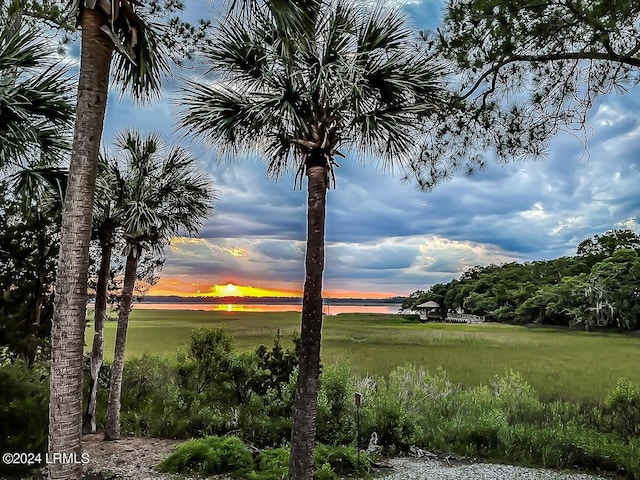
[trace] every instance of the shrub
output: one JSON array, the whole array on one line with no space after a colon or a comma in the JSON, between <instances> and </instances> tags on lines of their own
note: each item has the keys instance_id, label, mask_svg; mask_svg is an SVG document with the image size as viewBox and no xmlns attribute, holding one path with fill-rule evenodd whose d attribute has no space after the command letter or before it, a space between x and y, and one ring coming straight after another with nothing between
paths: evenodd
<instances>
[{"instance_id":1,"label":"shrub","mask_svg":"<svg viewBox=\"0 0 640 480\"><path fill-rule=\"evenodd\" d=\"M327 367L322 373L320 379L320 389L318 401L317 426L317 438L319 442L334 445L340 445L353 443L356 437L355 412L354 400L355 388L349 367L343 364Z\"/></svg>"},{"instance_id":2,"label":"shrub","mask_svg":"<svg viewBox=\"0 0 640 480\"><path fill-rule=\"evenodd\" d=\"M243 438L257 446L262 447L271 447L284 444L289 438L292 426L292 421L291 417L285 417L278 415L270 415L269 410L262 397L256 395L251 397L247 404L238 409L238 426L242 433Z\"/></svg>"},{"instance_id":3,"label":"shrub","mask_svg":"<svg viewBox=\"0 0 640 480\"><path fill-rule=\"evenodd\" d=\"M355 447L337 446L331 446L320 444L314 449L314 465L318 474L320 479L325 478L337 478L345 476L352 476L361 477L370 472L371 468L370 460L366 454L362 453L358 457L358 451ZM332 472L334 476L323 476L326 475L331 475ZM327 464L329 468L325 467Z\"/></svg>"},{"instance_id":4,"label":"shrub","mask_svg":"<svg viewBox=\"0 0 640 480\"><path fill-rule=\"evenodd\" d=\"M214 398L219 398L221 393L227 393L222 398L226 400L229 394L232 398L234 392L225 391L224 383L231 380L232 353L234 348L232 339L223 328L214 329L197 329L192 331L189 349L189 357L193 362L190 366L190 370L183 380L189 380L190 388L198 393L208 393Z\"/></svg>"},{"instance_id":5,"label":"shrub","mask_svg":"<svg viewBox=\"0 0 640 480\"><path fill-rule=\"evenodd\" d=\"M209 437L201 439L188 441L179 447L176 451L161 462L158 468L161 472L201 474L206 476L219 474L230 473L236 476L245 474L253 469L253 458L251 453L244 443L236 437Z\"/></svg>"},{"instance_id":6,"label":"shrub","mask_svg":"<svg viewBox=\"0 0 640 480\"><path fill-rule=\"evenodd\" d=\"M542 402L536 395L534 390L522 377L519 373L510 370L504 376L496 378L492 386L496 405L506 416L509 423L536 423L541 417L544 410Z\"/></svg>"},{"instance_id":7,"label":"shrub","mask_svg":"<svg viewBox=\"0 0 640 480\"><path fill-rule=\"evenodd\" d=\"M14 363L3 365L0 369L0 452L27 452L44 456L47 445L48 423L49 387L48 364L35 364L30 370L24 361L19 360ZM0 466L0 471L15 472L40 465L9 465L2 462Z\"/></svg>"},{"instance_id":8,"label":"shrub","mask_svg":"<svg viewBox=\"0 0 640 480\"><path fill-rule=\"evenodd\" d=\"M259 453L256 459L256 467L257 471L252 472L251 474L247 475L247 479L252 480L281 480L286 479L288 472L288 466L290 454L287 448L281 447L268 449Z\"/></svg>"},{"instance_id":9,"label":"shrub","mask_svg":"<svg viewBox=\"0 0 640 480\"><path fill-rule=\"evenodd\" d=\"M367 439L376 431L381 445L392 448L407 449L414 441L414 435L416 428L416 424L409 413L407 404L403 402L400 390L401 386L391 375L386 384L378 384L375 389L364 396L362 412L363 433Z\"/></svg>"},{"instance_id":10,"label":"shrub","mask_svg":"<svg viewBox=\"0 0 640 480\"><path fill-rule=\"evenodd\" d=\"M253 378L252 387L255 392L262 396L266 395L268 391L271 391L273 396L279 400L283 400L287 395L286 387L297 368L300 343L299 337L293 337L292 341L294 346L294 349L284 349L282 345L282 333L278 330L272 349L270 350L264 345L259 346L255 351L257 359L257 368L256 373Z\"/></svg>"},{"instance_id":11,"label":"shrub","mask_svg":"<svg viewBox=\"0 0 640 480\"><path fill-rule=\"evenodd\" d=\"M606 406L614 413L614 428L622 435L629 438L640 435L640 385L636 385L628 382L620 378L613 390L609 395L606 401Z\"/></svg>"},{"instance_id":12,"label":"shrub","mask_svg":"<svg viewBox=\"0 0 640 480\"><path fill-rule=\"evenodd\" d=\"M167 359L158 355L145 354L141 357L126 361L123 372L122 389L122 411L143 411L152 403L157 402L159 394L164 391L171 391L176 384L176 379L173 366Z\"/></svg>"}]
</instances>

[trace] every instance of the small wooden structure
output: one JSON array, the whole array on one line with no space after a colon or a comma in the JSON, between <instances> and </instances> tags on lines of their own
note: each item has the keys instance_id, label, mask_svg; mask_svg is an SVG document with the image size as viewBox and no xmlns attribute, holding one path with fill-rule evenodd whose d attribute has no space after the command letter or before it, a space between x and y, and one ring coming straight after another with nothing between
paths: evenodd
<instances>
[{"instance_id":1,"label":"small wooden structure","mask_svg":"<svg viewBox=\"0 0 640 480\"><path fill-rule=\"evenodd\" d=\"M442 321L445 315L444 314L441 306L436 302L433 301L429 301L413 307L415 310L419 312L421 322L434 321Z\"/></svg>"}]
</instances>

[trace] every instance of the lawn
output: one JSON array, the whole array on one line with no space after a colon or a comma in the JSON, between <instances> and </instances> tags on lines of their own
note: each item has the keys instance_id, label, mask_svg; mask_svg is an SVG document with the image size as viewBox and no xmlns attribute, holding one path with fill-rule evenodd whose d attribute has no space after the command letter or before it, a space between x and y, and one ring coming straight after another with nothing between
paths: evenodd
<instances>
[{"instance_id":1,"label":"lawn","mask_svg":"<svg viewBox=\"0 0 640 480\"><path fill-rule=\"evenodd\" d=\"M543 398L560 398L597 401L604 399L620 376L640 384L640 337L616 333L598 333L549 328L534 328L497 324L466 325L413 323L398 315L368 314L343 314L324 318L322 360L324 364L348 362L354 372L363 375L385 375L397 366L411 363L432 371L442 367L454 382L469 385L490 383L493 377L510 369L520 372ZM133 310L130 321L127 349L128 358L148 352L172 356L179 350L187 350L191 329L223 327L233 336L237 349L252 349L261 344L271 345L278 329L286 335L298 330L300 314L293 312L272 312L264 313L187 311L181 310ZM112 359L116 323L107 321L105 357ZM86 335L88 350L93 334L91 321Z\"/></svg>"}]
</instances>

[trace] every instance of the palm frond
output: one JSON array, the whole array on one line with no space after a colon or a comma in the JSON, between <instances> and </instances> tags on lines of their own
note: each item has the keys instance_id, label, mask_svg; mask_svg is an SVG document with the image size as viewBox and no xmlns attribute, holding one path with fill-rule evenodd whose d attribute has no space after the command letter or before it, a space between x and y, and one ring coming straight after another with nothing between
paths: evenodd
<instances>
[{"instance_id":1,"label":"palm frond","mask_svg":"<svg viewBox=\"0 0 640 480\"><path fill-rule=\"evenodd\" d=\"M228 146L235 152L242 150L250 144L251 140L249 136L258 126L258 118L264 114L253 107L254 102L250 96L239 90L219 84L200 83L195 81L185 80L184 85L185 96L180 103L184 106L179 112L179 125L188 132L200 135L210 144L215 146L224 144Z\"/></svg>"},{"instance_id":2,"label":"palm frond","mask_svg":"<svg viewBox=\"0 0 640 480\"><path fill-rule=\"evenodd\" d=\"M9 179L12 190L18 194L27 197L36 197L46 189L58 197L59 202L62 203L66 191L68 176L68 170L63 168L55 167L36 166L36 167L23 169L10 176Z\"/></svg>"},{"instance_id":3,"label":"palm frond","mask_svg":"<svg viewBox=\"0 0 640 480\"><path fill-rule=\"evenodd\" d=\"M378 5L372 10L364 14L360 13L360 19L357 36L357 47L358 53L372 52L377 49L388 51L397 49L401 51L406 49L407 43L411 41L414 34L408 24L407 19L400 9L383 5Z\"/></svg>"},{"instance_id":4,"label":"palm frond","mask_svg":"<svg viewBox=\"0 0 640 480\"><path fill-rule=\"evenodd\" d=\"M136 16L133 25L129 25L129 32L136 31L136 42L132 43L133 61L124 55L118 55L115 60L114 78L121 89L121 93L129 92L134 101L145 101L158 98L161 93L162 79L170 73L170 67L167 61L168 53L164 44L161 40L163 26L155 23L148 23Z\"/></svg>"},{"instance_id":5,"label":"palm frond","mask_svg":"<svg viewBox=\"0 0 640 480\"><path fill-rule=\"evenodd\" d=\"M74 113L71 82L65 66L53 65L51 57L52 52L37 30L31 28L15 31L4 25L0 25L0 118L0 168L8 164L18 165L26 159L32 162L42 157L57 161L70 147L70 128Z\"/></svg>"}]
</instances>

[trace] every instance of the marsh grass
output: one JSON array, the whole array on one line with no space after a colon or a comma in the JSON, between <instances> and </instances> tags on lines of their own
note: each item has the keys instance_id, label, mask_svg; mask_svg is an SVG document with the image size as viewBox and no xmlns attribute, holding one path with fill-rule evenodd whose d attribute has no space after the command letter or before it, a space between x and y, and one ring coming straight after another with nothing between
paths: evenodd
<instances>
[{"instance_id":1,"label":"marsh grass","mask_svg":"<svg viewBox=\"0 0 640 480\"><path fill-rule=\"evenodd\" d=\"M586 402L602 402L620 377L640 384L640 337L616 333L587 332L553 328L532 328L499 324L464 325L416 323L399 315L369 314L343 314L324 318L322 364L348 363L354 373L361 375L387 375L398 366L412 364L432 372L442 367L453 382L469 387L490 383L493 378L509 370L518 371L543 399L568 399ZM154 353L172 357L179 351L187 349L192 329L223 327L233 338L236 349L249 351L261 344L270 345L278 330L286 336L291 335L299 329L299 312L223 312L171 310L134 310L130 321L127 350L127 358L138 357L145 353ZM107 322L105 334L107 360L112 358L116 322ZM88 349L93 333L90 321L86 334Z\"/></svg>"}]
</instances>

